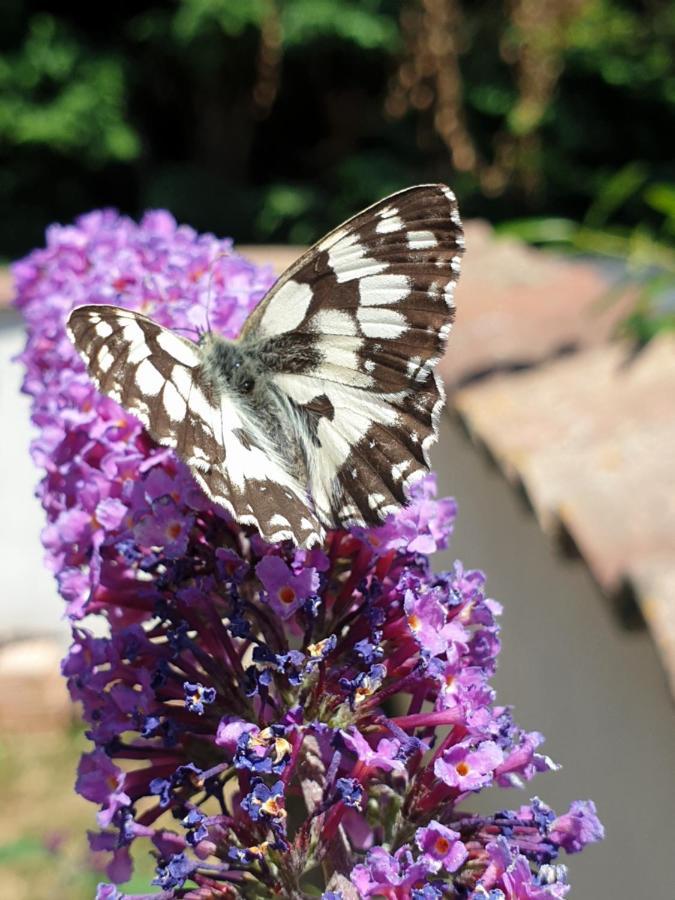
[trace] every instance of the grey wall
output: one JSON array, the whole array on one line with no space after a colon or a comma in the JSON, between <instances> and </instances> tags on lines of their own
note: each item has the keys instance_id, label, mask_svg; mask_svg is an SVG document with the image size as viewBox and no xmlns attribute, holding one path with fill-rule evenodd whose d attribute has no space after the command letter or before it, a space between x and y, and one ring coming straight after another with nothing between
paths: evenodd
<instances>
[{"instance_id":1,"label":"grey wall","mask_svg":"<svg viewBox=\"0 0 675 900\"><path fill-rule=\"evenodd\" d=\"M573 897L601 900L673 900L675 896L675 713L651 640L645 631L624 631L580 560L562 559L552 548L529 510L482 453L476 451L457 422L445 419L435 457L440 495L454 495L460 507L452 548L437 557L436 566L445 569L458 557L467 566L486 570L490 594L503 603L501 661L496 683L500 703L515 705L515 719L522 727L543 732L547 739L543 750L564 767L560 772L541 775L522 791L496 791L483 799L482 810L511 807L536 794L560 812L574 799L593 798L606 829L606 841L568 859ZM626 514L630 515L630 497L626 497Z\"/></svg>"},{"instance_id":2,"label":"grey wall","mask_svg":"<svg viewBox=\"0 0 675 900\"><path fill-rule=\"evenodd\" d=\"M19 317L14 311L0 309L0 564L2 568L2 586L0 590L0 641L16 636L31 635L56 635L66 645L68 630L61 616L64 604L57 595L53 577L43 565L39 535L44 523L43 511L33 493L40 474L33 464L28 452L32 432L29 420L29 399L19 393L23 367L11 361L23 348L24 338Z\"/></svg>"}]
</instances>

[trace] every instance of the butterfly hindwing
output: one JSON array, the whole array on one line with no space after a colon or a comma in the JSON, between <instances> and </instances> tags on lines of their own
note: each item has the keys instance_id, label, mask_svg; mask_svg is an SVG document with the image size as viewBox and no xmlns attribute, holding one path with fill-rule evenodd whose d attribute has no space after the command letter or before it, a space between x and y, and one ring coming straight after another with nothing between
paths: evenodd
<instances>
[{"instance_id":1,"label":"butterfly hindwing","mask_svg":"<svg viewBox=\"0 0 675 900\"><path fill-rule=\"evenodd\" d=\"M202 356L198 346L138 313L113 306L92 305L76 308L68 320L68 333L86 363L90 376L99 389L137 417L157 442L175 449L206 494L242 523L253 525L269 541L292 539L302 544L313 544L322 538L322 530L307 504L306 490L289 474L258 427L228 393L214 391L202 369Z\"/></svg>"},{"instance_id":2,"label":"butterfly hindwing","mask_svg":"<svg viewBox=\"0 0 675 900\"><path fill-rule=\"evenodd\" d=\"M187 416L187 404L192 394L195 370L201 364L198 349L193 343L166 329L139 313L109 305L94 305L76 308L70 315L67 326L68 333L84 360L90 376L101 392L109 396L141 420L155 440L162 444L176 448L184 455L218 459L221 449L214 435L211 417L212 403L202 396L198 416Z\"/></svg>"},{"instance_id":3,"label":"butterfly hindwing","mask_svg":"<svg viewBox=\"0 0 675 900\"><path fill-rule=\"evenodd\" d=\"M380 202L351 219L310 249L281 277L244 326L242 345L262 339L282 341L291 331L296 345L304 340L305 367L299 366L297 350L279 363L275 383L304 416L311 439L306 441L310 484L317 514L324 526L376 524L406 501L409 485L428 470L428 450L437 437L438 419L444 400L442 384L433 370L443 353L454 314L453 294L463 248L463 235L454 194L442 184L410 188Z\"/></svg>"}]
</instances>

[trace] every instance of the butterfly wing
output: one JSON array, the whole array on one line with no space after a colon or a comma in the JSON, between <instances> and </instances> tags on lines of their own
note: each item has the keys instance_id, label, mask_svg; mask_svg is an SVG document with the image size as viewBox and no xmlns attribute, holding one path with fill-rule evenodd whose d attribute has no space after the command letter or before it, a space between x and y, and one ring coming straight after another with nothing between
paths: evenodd
<instances>
[{"instance_id":1,"label":"butterfly wing","mask_svg":"<svg viewBox=\"0 0 675 900\"><path fill-rule=\"evenodd\" d=\"M310 486L318 518L324 526L376 524L407 501L410 484L428 471L430 447L437 438L438 421L444 401L443 385L433 370L443 354L454 314L453 294L463 248L463 233L453 193L444 185L425 185L404 190L377 203L333 231L288 269L247 321L241 339L243 346L277 341L280 356L273 381L297 411L305 427Z\"/></svg>"},{"instance_id":2,"label":"butterfly wing","mask_svg":"<svg viewBox=\"0 0 675 900\"><path fill-rule=\"evenodd\" d=\"M250 420L244 408L226 393L215 394L201 369L202 357L198 346L136 312L108 305L91 305L77 308L70 315L67 326L68 334L84 360L91 378L100 390L138 418L157 442L174 449L190 468L196 480L210 498L223 507L240 522L255 526L268 541L292 539L301 544L310 545L321 540L323 533L315 517L308 508L306 490L289 473L255 422Z\"/></svg>"}]
</instances>

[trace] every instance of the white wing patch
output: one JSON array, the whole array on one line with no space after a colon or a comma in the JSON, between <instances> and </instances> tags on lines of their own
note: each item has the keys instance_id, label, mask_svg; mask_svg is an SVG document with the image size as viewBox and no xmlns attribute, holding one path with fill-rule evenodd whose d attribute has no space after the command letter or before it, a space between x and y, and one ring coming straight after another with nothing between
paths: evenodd
<instances>
[{"instance_id":1,"label":"white wing patch","mask_svg":"<svg viewBox=\"0 0 675 900\"><path fill-rule=\"evenodd\" d=\"M389 217L384 217L384 214L381 214L381 220L376 226L375 231L379 234L386 234L395 232L404 229L404 222L392 212Z\"/></svg>"},{"instance_id":2,"label":"white wing patch","mask_svg":"<svg viewBox=\"0 0 675 900\"><path fill-rule=\"evenodd\" d=\"M331 246L328 255L328 264L335 274L337 282L341 283L358 279L384 271L388 266L386 262L380 262L367 255L366 248L359 241L358 233L352 233L344 236Z\"/></svg>"},{"instance_id":3,"label":"white wing patch","mask_svg":"<svg viewBox=\"0 0 675 900\"><path fill-rule=\"evenodd\" d=\"M363 334L370 338L375 338L395 340L402 336L408 328L408 322L405 315L395 310L370 307L360 307L357 313L357 318Z\"/></svg>"},{"instance_id":4,"label":"white wing patch","mask_svg":"<svg viewBox=\"0 0 675 900\"><path fill-rule=\"evenodd\" d=\"M150 361L146 358L141 361L136 370L135 379L139 389L144 394L151 397L157 396L161 390L164 383L164 379L160 373Z\"/></svg>"},{"instance_id":5,"label":"white wing patch","mask_svg":"<svg viewBox=\"0 0 675 900\"><path fill-rule=\"evenodd\" d=\"M305 318L312 299L312 290L310 285L297 283L290 279L282 285L271 297L264 311L259 327L262 334L280 334L295 330Z\"/></svg>"},{"instance_id":6,"label":"white wing patch","mask_svg":"<svg viewBox=\"0 0 675 900\"><path fill-rule=\"evenodd\" d=\"M410 278L406 275L387 273L388 274L373 275L362 278L359 283L359 299L361 304L367 306L393 305L404 299L410 294L411 286Z\"/></svg>"},{"instance_id":7,"label":"white wing patch","mask_svg":"<svg viewBox=\"0 0 675 900\"><path fill-rule=\"evenodd\" d=\"M328 309L319 311L310 319L309 324L311 330L321 334L340 336L357 335L357 329L355 321L352 315L338 310Z\"/></svg>"},{"instance_id":8,"label":"white wing patch","mask_svg":"<svg viewBox=\"0 0 675 900\"><path fill-rule=\"evenodd\" d=\"M190 367L195 367L201 362L201 358L196 347L192 347L188 342L176 335L163 329L158 335L156 339L160 347L176 360Z\"/></svg>"},{"instance_id":9,"label":"white wing patch","mask_svg":"<svg viewBox=\"0 0 675 900\"><path fill-rule=\"evenodd\" d=\"M417 250L430 249L437 246L438 242L432 231L409 231L407 237L408 246L412 250Z\"/></svg>"}]
</instances>

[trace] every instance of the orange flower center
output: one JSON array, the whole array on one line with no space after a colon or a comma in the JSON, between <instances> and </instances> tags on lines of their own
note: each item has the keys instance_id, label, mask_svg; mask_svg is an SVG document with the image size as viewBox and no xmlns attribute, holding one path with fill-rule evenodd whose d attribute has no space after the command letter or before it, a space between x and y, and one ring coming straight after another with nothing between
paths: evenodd
<instances>
[{"instance_id":1,"label":"orange flower center","mask_svg":"<svg viewBox=\"0 0 675 900\"><path fill-rule=\"evenodd\" d=\"M455 768L457 772L460 776L465 776L469 773L470 769L466 762L462 761L457 764Z\"/></svg>"},{"instance_id":2,"label":"orange flower center","mask_svg":"<svg viewBox=\"0 0 675 900\"><path fill-rule=\"evenodd\" d=\"M435 849L438 854L443 855L447 854L450 848L450 844L446 837L439 836L435 842Z\"/></svg>"},{"instance_id":3,"label":"orange flower center","mask_svg":"<svg viewBox=\"0 0 675 900\"><path fill-rule=\"evenodd\" d=\"M421 626L420 620L416 614L411 614L407 619L408 624L412 631L417 631Z\"/></svg>"},{"instance_id":4,"label":"orange flower center","mask_svg":"<svg viewBox=\"0 0 675 900\"><path fill-rule=\"evenodd\" d=\"M166 533L169 538L174 540L178 538L181 531L181 527L180 523L176 522L169 525L166 530Z\"/></svg>"},{"instance_id":5,"label":"orange flower center","mask_svg":"<svg viewBox=\"0 0 675 900\"><path fill-rule=\"evenodd\" d=\"M263 803L261 807L263 811L272 817L277 818L285 818L286 814L285 810L277 798L271 797Z\"/></svg>"},{"instance_id":6,"label":"orange flower center","mask_svg":"<svg viewBox=\"0 0 675 900\"><path fill-rule=\"evenodd\" d=\"M284 586L279 590L278 595L280 601L284 604L291 604L296 598L296 594L294 590L289 586Z\"/></svg>"}]
</instances>

